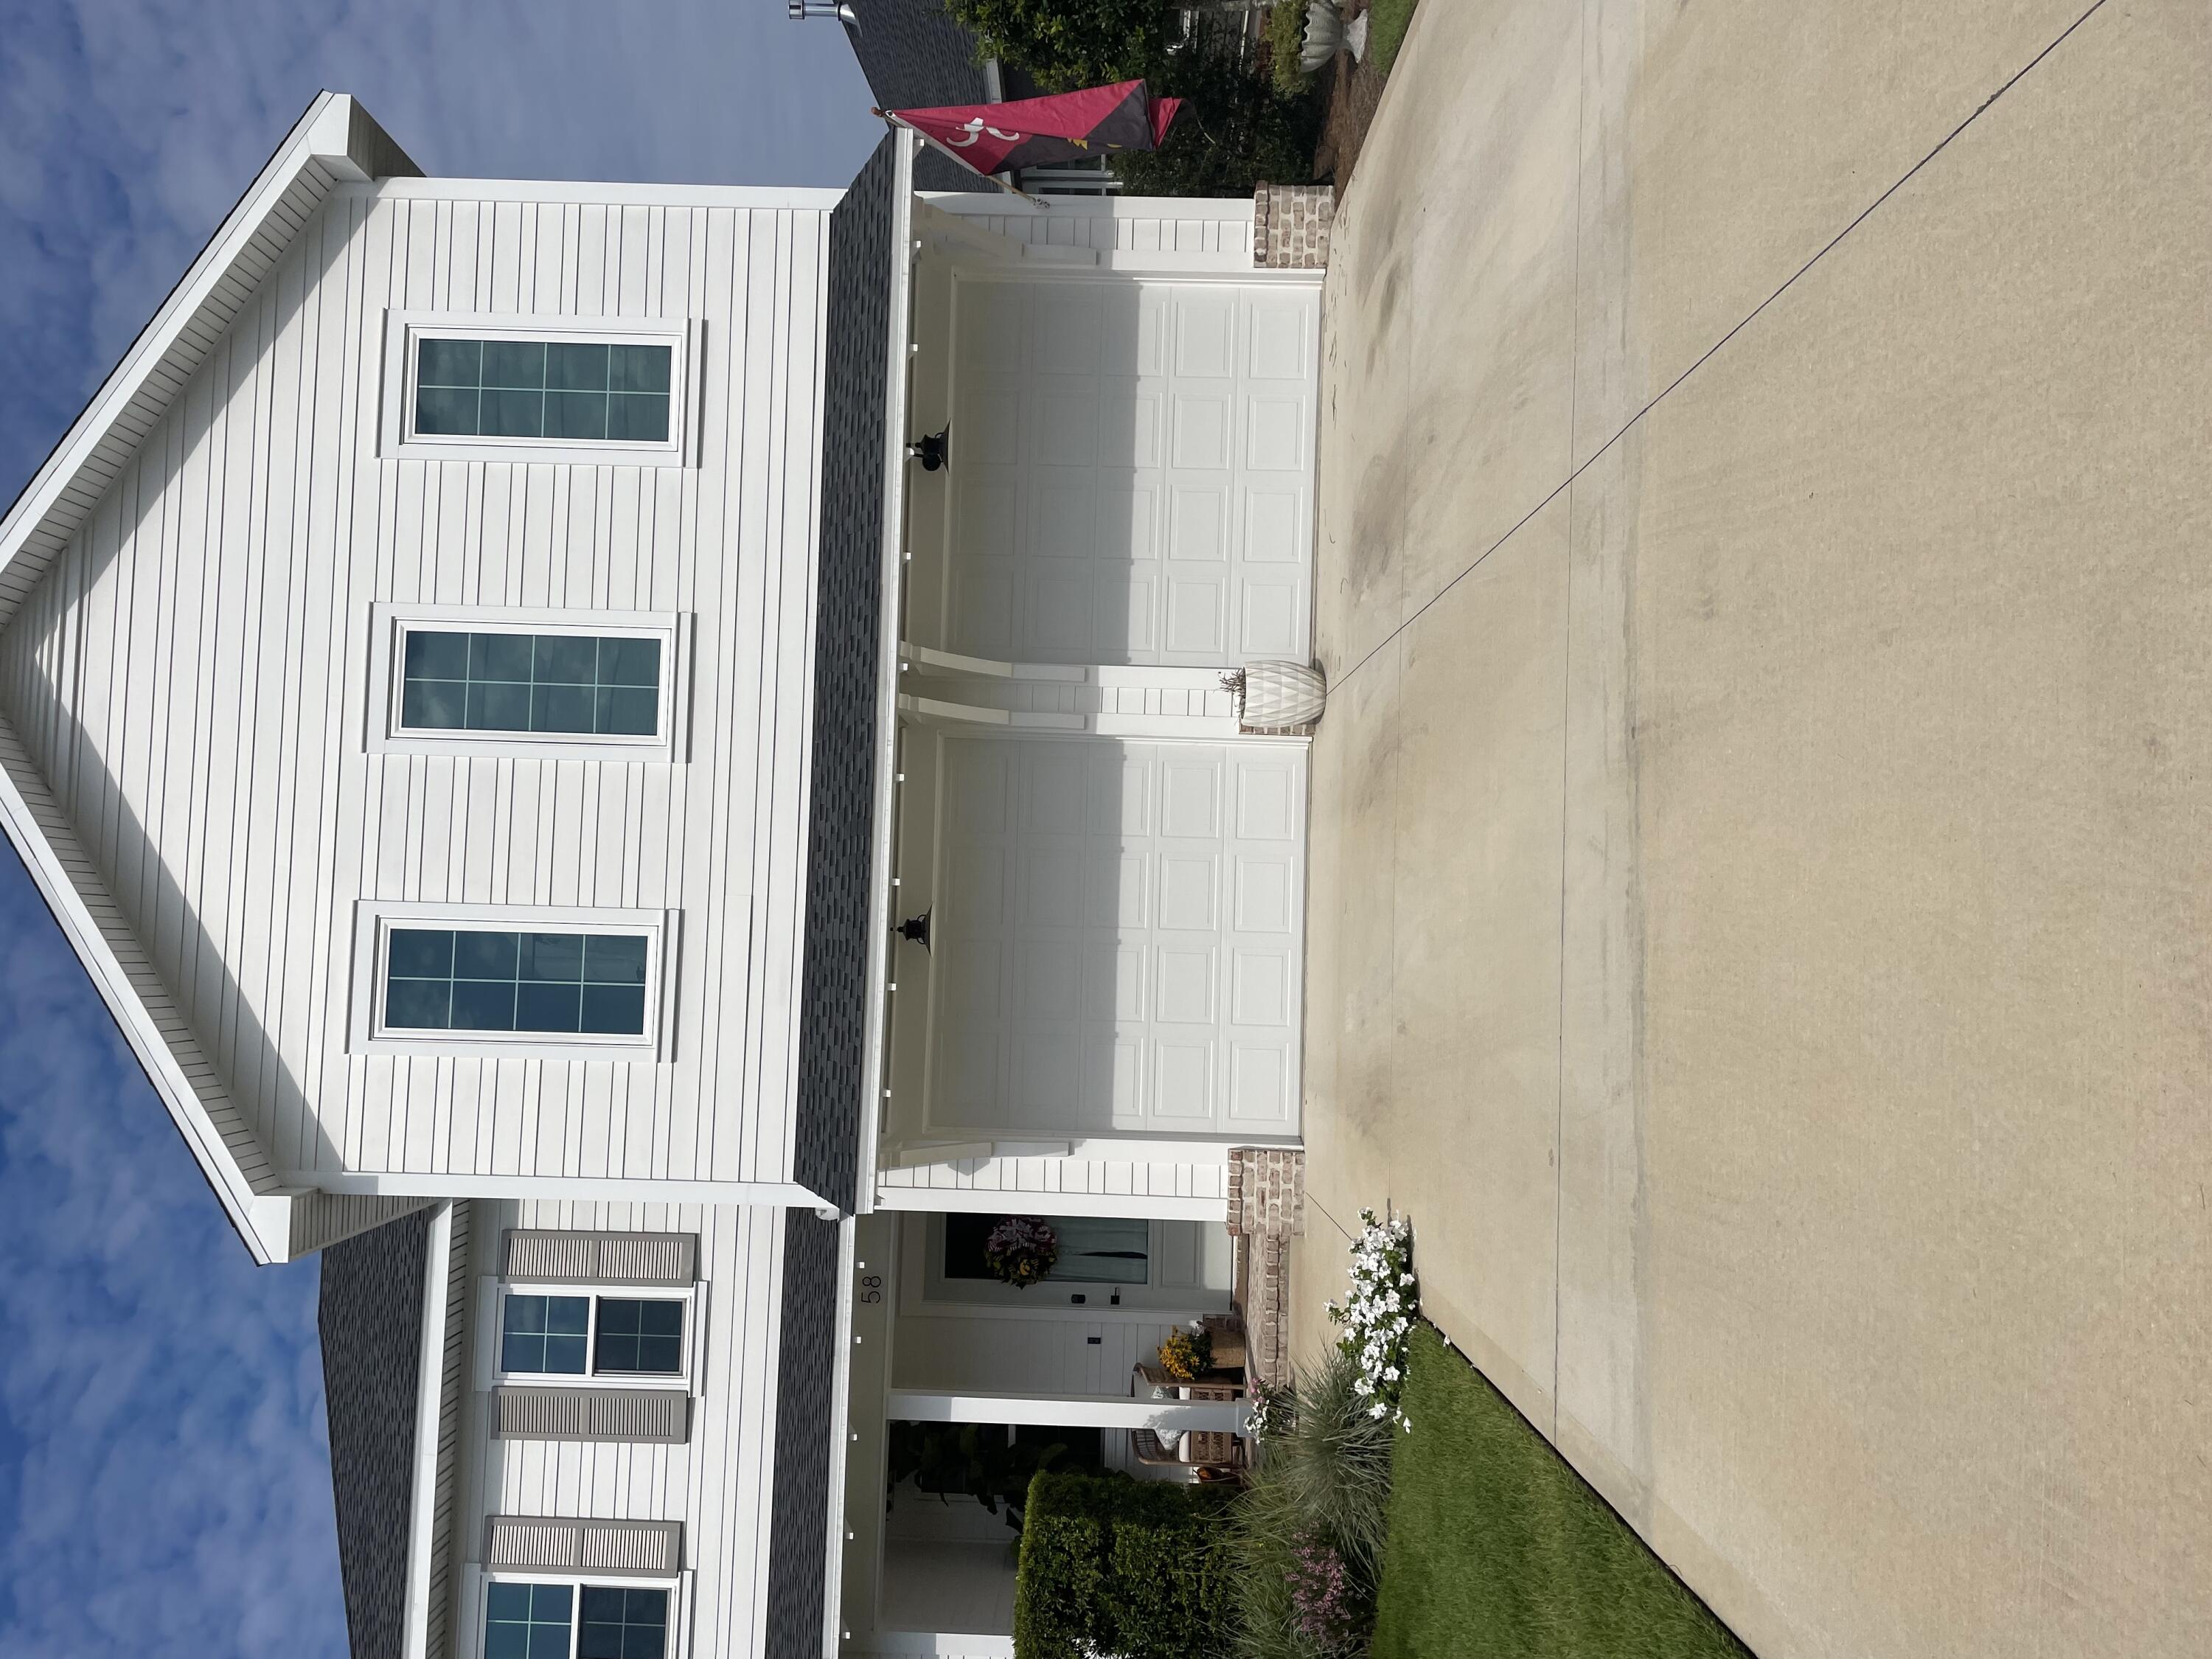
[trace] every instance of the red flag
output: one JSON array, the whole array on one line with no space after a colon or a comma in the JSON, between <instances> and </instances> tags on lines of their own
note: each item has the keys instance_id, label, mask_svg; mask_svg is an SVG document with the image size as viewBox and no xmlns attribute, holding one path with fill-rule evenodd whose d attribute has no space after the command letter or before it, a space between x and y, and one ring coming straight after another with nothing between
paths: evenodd
<instances>
[{"instance_id":1,"label":"red flag","mask_svg":"<svg viewBox=\"0 0 2212 1659\"><path fill-rule=\"evenodd\" d=\"M982 175L1115 153L1153 150L1164 142L1182 100L1170 98L1152 99L1143 81L1134 80L1104 87L999 104L880 112L918 132Z\"/></svg>"}]
</instances>

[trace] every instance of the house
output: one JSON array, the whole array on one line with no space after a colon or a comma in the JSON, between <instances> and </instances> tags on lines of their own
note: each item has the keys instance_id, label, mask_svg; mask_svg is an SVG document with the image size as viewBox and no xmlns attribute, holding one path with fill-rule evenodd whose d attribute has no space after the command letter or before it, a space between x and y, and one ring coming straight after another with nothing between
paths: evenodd
<instances>
[{"instance_id":1,"label":"house","mask_svg":"<svg viewBox=\"0 0 2212 1659\"><path fill-rule=\"evenodd\" d=\"M886 1499L887 1425L927 1421L1066 1430L1125 1463L1133 1429L1233 1431L1242 1406L1134 1397L1131 1370L1173 1322L1244 1303L1256 1342L1297 1170L1304 739L1246 732L1223 672L1308 653L1319 271L1255 267L1252 204L916 194L909 138L890 137L846 191L426 179L353 100L325 93L309 109L0 526L0 818L250 1251L268 1263L324 1253L322 1324L347 1611L360 1656L1008 1653L1009 1534L972 1508ZM1025 1291L979 1269L979 1226L1004 1213L1058 1218L1064 1265ZM950 464L927 471L908 443L949 427Z\"/></svg>"}]
</instances>

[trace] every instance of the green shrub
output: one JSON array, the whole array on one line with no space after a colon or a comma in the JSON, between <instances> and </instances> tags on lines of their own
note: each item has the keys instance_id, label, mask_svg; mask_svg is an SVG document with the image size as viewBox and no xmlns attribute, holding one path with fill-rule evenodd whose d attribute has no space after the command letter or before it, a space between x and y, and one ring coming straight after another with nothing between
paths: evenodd
<instances>
[{"instance_id":1,"label":"green shrub","mask_svg":"<svg viewBox=\"0 0 2212 1659\"><path fill-rule=\"evenodd\" d=\"M1230 1628L1231 1576L1224 1552L1231 1493L1226 1487L1135 1481L1127 1477L1048 1474L1038 1474L1029 1492L1017 1577L1014 1644L1018 1659L1083 1659L1086 1654L1113 1654L1123 1659L1217 1659Z\"/></svg>"},{"instance_id":2,"label":"green shrub","mask_svg":"<svg viewBox=\"0 0 2212 1659\"><path fill-rule=\"evenodd\" d=\"M1163 0L946 0L947 12L975 36L983 52L1026 68L1048 91L1070 90L1145 76L1165 57L1175 15Z\"/></svg>"},{"instance_id":3,"label":"green shrub","mask_svg":"<svg viewBox=\"0 0 2212 1659\"><path fill-rule=\"evenodd\" d=\"M1146 196L1248 197L1261 180L1291 183L1310 179L1325 112L1317 93L1281 96L1272 82L1237 60L1220 20L1197 14L1188 45L1168 58L1148 79L1154 94L1179 96L1187 101L1164 146L1158 152L1115 155L1109 163L1127 192Z\"/></svg>"},{"instance_id":4,"label":"green shrub","mask_svg":"<svg viewBox=\"0 0 2212 1659\"><path fill-rule=\"evenodd\" d=\"M1306 11L1303 0L1279 0L1268 12L1265 33L1270 51L1272 79L1278 94L1293 99L1307 90L1313 79L1301 64Z\"/></svg>"}]
</instances>

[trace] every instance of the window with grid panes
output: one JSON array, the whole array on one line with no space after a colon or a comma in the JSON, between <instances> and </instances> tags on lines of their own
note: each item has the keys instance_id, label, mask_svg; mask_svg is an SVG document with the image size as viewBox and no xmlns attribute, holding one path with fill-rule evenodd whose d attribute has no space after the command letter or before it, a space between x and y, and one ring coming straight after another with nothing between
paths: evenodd
<instances>
[{"instance_id":1,"label":"window with grid panes","mask_svg":"<svg viewBox=\"0 0 2212 1659\"><path fill-rule=\"evenodd\" d=\"M659 735L662 641L637 636L447 629L410 625L404 634L400 722L402 729L653 738Z\"/></svg>"},{"instance_id":2,"label":"window with grid panes","mask_svg":"<svg viewBox=\"0 0 2212 1659\"><path fill-rule=\"evenodd\" d=\"M384 1023L386 1030L639 1036L646 1034L648 941L641 935L394 927L390 930L386 948Z\"/></svg>"},{"instance_id":3,"label":"window with grid panes","mask_svg":"<svg viewBox=\"0 0 2212 1659\"><path fill-rule=\"evenodd\" d=\"M585 442L665 444L671 434L673 347L664 343L575 343L502 337L466 338L422 337L416 343L414 430L416 435L538 439Z\"/></svg>"},{"instance_id":4,"label":"window with grid panes","mask_svg":"<svg viewBox=\"0 0 2212 1659\"><path fill-rule=\"evenodd\" d=\"M509 1291L501 1298L501 1370L514 1375L681 1376L685 1302L673 1297L599 1297Z\"/></svg>"}]
</instances>

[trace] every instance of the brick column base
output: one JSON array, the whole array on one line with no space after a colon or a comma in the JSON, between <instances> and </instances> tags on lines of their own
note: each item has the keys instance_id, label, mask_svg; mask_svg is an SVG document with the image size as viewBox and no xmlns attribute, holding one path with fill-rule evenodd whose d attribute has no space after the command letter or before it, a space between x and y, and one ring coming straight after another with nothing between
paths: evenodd
<instances>
[{"instance_id":1,"label":"brick column base","mask_svg":"<svg viewBox=\"0 0 2212 1659\"><path fill-rule=\"evenodd\" d=\"M1256 186L1255 199L1254 262L1256 267L1313 269L1327 267L1335 203L1334 186L1309 185L1289 185L1261 183Z\"/></svg>"},{"instance_id":2,"label":"brick column base","mask_svg":"<svg viewBox=\"0 0 2212 1659\"><path fill-rule=\"evenodd\" d=\"M1288 1343L1288 1240L1303 1233L1303 1151L1248 1146L1230 1151L1228 1168L1228 1231L1237 1242L1237 1303L1246 1328L1248 1374L1270 1388L1279 1387L1290 1380Z\"/></svg>"}]
</instances>

